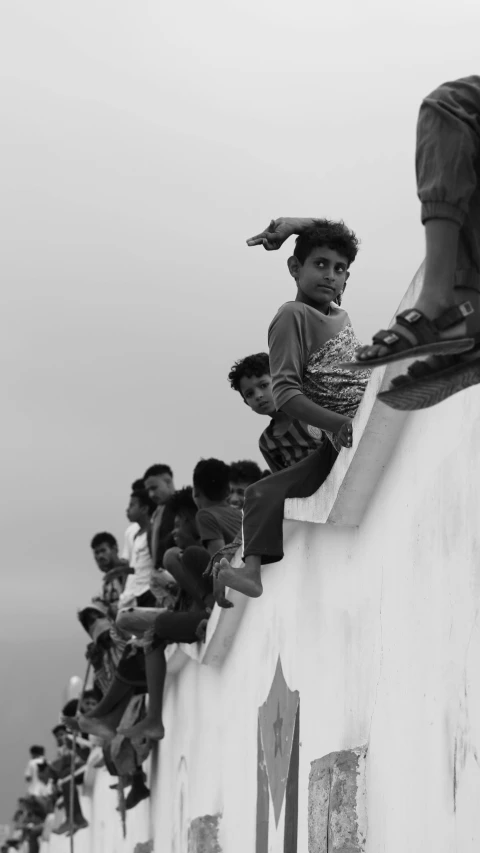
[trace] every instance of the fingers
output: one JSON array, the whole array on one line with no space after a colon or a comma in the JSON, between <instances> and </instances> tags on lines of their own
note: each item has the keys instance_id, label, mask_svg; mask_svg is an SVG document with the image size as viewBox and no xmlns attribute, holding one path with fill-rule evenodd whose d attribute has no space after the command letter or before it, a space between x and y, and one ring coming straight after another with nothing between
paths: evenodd
<instances>
[{"instance_id":1,"label":"fingers","mask_svg":"<svg viewBox=\"0 0 480 853\"><path fill-rule=\"evenodd\" d=\"M268 227L258 234L246 240L248 246L251 247L261 245L268 251L274 250L277 247L274 240L275 232L275 220L272 219Z\"/></svg>"},{"instance_id":2,"label":"fingers","mask_svg":"<svg viewBox=\"0 0 480 853\"><path fill-rule=\"evenodd\" d=\"M337 434L337 439L341 446L347 448L351 448L353 443L353 429L352 424L344 424L341 428Z\"/></svg>"}]
</instances>

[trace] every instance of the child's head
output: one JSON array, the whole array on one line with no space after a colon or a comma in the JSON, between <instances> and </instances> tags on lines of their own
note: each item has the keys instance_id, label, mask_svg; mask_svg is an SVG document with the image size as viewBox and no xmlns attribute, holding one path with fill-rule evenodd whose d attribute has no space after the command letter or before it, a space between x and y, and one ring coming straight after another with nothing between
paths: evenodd
<instances>
[{"instance_id":1,"label":"child's head","mask_svg":"<svg viewBox=\"0 0 480 853\"><path fill-rule=\"evenodd\" d=\"M106 532L102 532L95 535L91 542L91 547L93 551L94 557L98 567L103 572L107 572L117 564L118 560L118 545L116 539L111 533Z\"/></svg>"},{"instance_id":2,"label":"child's head","mask_svg":"<svg viewBox=\"0 0 480 853\"><path fill-rule=\"evenodd\" d=\"M143 479L137 480L132 484L129 504L126 511L127 517L130 522L135 522L143 526L148 522L155 509L155 504L150 498Z\"/></svg>"},{"instance_id":3,"label":"child's head","mask_svg":"<svg viewBox=\"0 0 480 853\"><path fill-rule=\"evenodd\" d=\"M42 746L36 745L32 745L30 748L29 752L32 759L44 757L45 753L45 748Z\"/></svg>"},{"instance_id":4,"label":"child's head","mask_svg":"<svg viewBox=\"0 0 480 853\"><path fill-rule=\"evenodd\" d=\"M232 506L243 509L245 498L245 492L248 487L262 479L263 474L260 468L256 462L249 460L242 460L231 464L230 469L230 478L228 503Z\"/></svg>"},{"instance_id":5,"label":"child's head","mask_svg":"<svg viewBox=\"0 0 480 853\"><path fill-rule=\"evenodd\" d=\"M81 709L81 713L85 714L93 710L101 699L95 690L85 690L82 698Z\"/></svg>"},{"instance_id":6,"label":"child's head","mask_svg":"<svg viewBox=\"0 0 480 853\"><path fill-rule=\"evenodd\" d=\"M296 239L294 254L288 261L289 270L298 287L297 299L321 310L327 309L332 301L340 304L349 274L348 270L357 255L359 243L355 234L347 228L343 222L334 222L327 220L317 220Z\"/></svg>"},{"instance_id":7,"label":"child's head","mask_svg":"<svg viewBox=\"0 0 480 853\"><path fill-rule=\"evenodd\" d=\"M186 487L176 492L169 500L167 506L174 518L173 538L176 546L183 550L191 545L198 544L199 540L199 535L196 526L195 518L197 511L197 507L192 495L192 487Z\"/></svg>"},{"instance_id":8,"label":"child's head","mask_svg":"<svg viewBox=\"0 0 480 853\"><path fill-rule=\"evenodd\" d=\"M269 358L267 353L256 353L236 362L230 371L228 377L232 388L240 393L245 403L255 412L259 414L272 416L275 411L272 390L272 381L270 371Z\"/></svg>"},{"instance_id":9,"label":"child's head","mask_svg":"<svg viewBox=\"0 0 480 853\"><path fill-rule=\"evenodd\" d=\"M228 465L217 459L212 458L200 460L193 472L193 497L198 509L209 506L223 503L227 499L229 492L229 486L230 470Z\"/></svg>"},{"instance_id":10,"label":"child's head","mask_svg":"<svg viewBox=\"0 0 480 853\"><path fill-rule=\"evenodd\" d=\"M62 711L62 716L73 717L77 714L78 708L78 699L75 698L70 700L63 706Z\"/></svg>"},{"instance_id":11,"label":"child's head","mask_svg":"<svg viewBox=\"0 0 480 853\"><path fill-rule=\"evenodd\" d=\"M150 498L154 502L156 506L161 506L165 505L174 492L173 472L169 466L164 464L154 464L148 468L143 477L145 487Z\"/></svg>"},{"instance_id":12,"label":"child's head","mask_svg":"<svg viewBox=\"0 0 480 853\"><path fill-rule=\"evenodd\" d=\"M54 737L58 747L64 746L66 742L67 732L66 726L62 724L58 724L52 729L52 733Z\"/></svg>"}]
</instances>

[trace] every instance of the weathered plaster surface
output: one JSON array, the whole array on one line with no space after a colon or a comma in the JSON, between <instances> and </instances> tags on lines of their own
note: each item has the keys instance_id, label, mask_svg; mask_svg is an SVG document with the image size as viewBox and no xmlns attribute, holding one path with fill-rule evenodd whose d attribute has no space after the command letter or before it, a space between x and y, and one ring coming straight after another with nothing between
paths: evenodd
<instances>
[{"instance_id":1,"label":"weathered plaster surface","mask_svg":"<svg viewBox=\"0 0 480 853\"><path fill-rule=\"evenodd\" d=\"M309 771L315 759L369 745L365 765L365 799L369 825L364 853L455 853L479 853L480 837L480 387L474 387L427 411L408 414L380 466L372 440L362 466L377 466L373 491L360 481L362 465L358 469L329 523L308 523L327 496L321 490L302 511L305 522L285 520L285 560L264 568L264 594L259 600L235 601L234 612L214 613L205 646L171 649L172 663L165 696L166 737L159 747L151 799L127 815L127 838L123 839L109 776L98 770L91 800L84 805L91 828L75 835L75 853L131 853L137 843L154 838L154 853L188 853L188 827L197 816L222 814L218 842L224 853L248 853L255 850L256 834L258 710L268 693L280 655L287 685L300 696L301 712L299 775L298 851L308 851ZM41 853L68 853L68 838L54 837ZM361 516L353 526L350 521L361 507Z\"/></svg>"},{"instance_id":2,"label":"weathered plaster surface","mask_svg":"<svg viewBox=\"0 0 480 853\"><path fill-rule=\"evenodd\" d=\"M194 819L190 824L188 836L188 853L222 853L218 838L219 826L221 815L206 815Z\"/></svg>"},{"instance_id":3,"label":"weathered plaster surface","mask_svg":"<svg viewBox=\"0 0 480 853\"><path fill-rule=\"evenodd\" d=\"M364 853L367 835L365 763L367 751L366 746L351 750L345 750L332 753L312 762L309 783L308 822L308 853Z\"/></svg>"}]
</instances>

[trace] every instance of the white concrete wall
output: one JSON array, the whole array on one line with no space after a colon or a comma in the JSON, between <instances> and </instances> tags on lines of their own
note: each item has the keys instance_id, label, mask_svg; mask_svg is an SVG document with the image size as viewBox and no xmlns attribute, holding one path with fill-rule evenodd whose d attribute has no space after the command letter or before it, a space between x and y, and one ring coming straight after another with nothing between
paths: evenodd
<instances>
[{"instance_id":1,"label":"white concrete wall","mask_svg":"<svg viewBox=\"0 0 480 853\"><path fill-rule=\"evenodd\" d=\"M220 841L223 853L253 853L255 847L257 739L257 714L268 693L279 654L288 686L301 694L299 829L298 852L306 853L308 778L311 762L330 752L367 744L367 853L479 852L480 836L480 388L473 388L436 407L399 420L401 430L357 527L344 526L338 514L333 524L285 521L286 559L264 569L264 596L248 602L220 667L209 666L190 659L169 682L165 706L166 737L160 748L149 826L148 808L129 815L129 837L123 847L112 825L118 822L105 781L98 779L94 809L105 825L104 841L78 851L123 853L153 833L156 853L185 853L188 821L202 815L222 812ZM374 410L374 384L367 394L362 435L366 437ZM50 846L47 853L63 853L68 847ZM222 631L230 617L225 613Z\"/></svg>"}]
</instances>

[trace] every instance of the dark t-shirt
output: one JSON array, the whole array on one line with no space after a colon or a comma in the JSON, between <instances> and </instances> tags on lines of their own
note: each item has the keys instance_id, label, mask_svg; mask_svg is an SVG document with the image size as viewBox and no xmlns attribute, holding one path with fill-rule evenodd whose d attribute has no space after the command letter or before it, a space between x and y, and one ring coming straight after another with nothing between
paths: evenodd
<instances>
[{"instance_id":1,"label":"dark t-shirt","mask_svg":"<svg viewBox=\"0 0 480 853\"><path fill-rule=\"evenodd\" d=\"M227 504L221 504L205 508L199 509L196 516L196 524L203 545L207 546L210 540L224 539L225 544L229 544L240 531L242 522L242 514L240 510Z\"/></svg>"}]
</instances>

